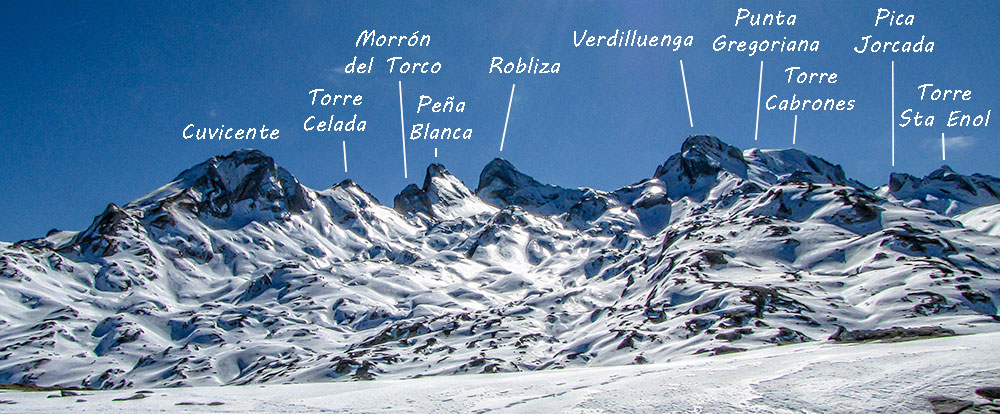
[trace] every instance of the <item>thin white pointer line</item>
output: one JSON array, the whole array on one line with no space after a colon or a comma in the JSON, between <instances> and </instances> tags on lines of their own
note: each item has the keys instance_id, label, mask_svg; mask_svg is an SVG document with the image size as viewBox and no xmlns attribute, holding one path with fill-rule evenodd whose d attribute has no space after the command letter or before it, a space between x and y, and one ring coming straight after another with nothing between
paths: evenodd
<instances>
[{"instance_id":1,"label":"thin white pointer line","mask_svg":"<svg viewBox=\"0 0 1000 414\"><path fill-rule=\"evenodd\" d=\"M343 154L344 168L344 172L347 173L348 171L347 164L346 145L346 141L342 141Z\"/></svg>"},{"instance_id":2,"label":"thin white pointer line","mask_svg":"<svg viewBox=\"0 0 1000 414\"><path fill-rule=\"evenodd\" d=\"M762 88L763 64L763 61L761 61L760 66L760 75L758 92L757 111L755 127L755 133L754 138L755 142L758 138L759 122L760 107Z\"/></svg>"},{"instance_id":3,"label":"thin white pointer line","mask_svg":"<svg viewBox=\"0 0 1000 414\"><path fill-rule=\"evenodd\" d=\"M895 164L895 104L894 81L894 60L891 63L891 109L892 113L891 120L891 165L894 166Z\"/></svg>"},{"instance_id":4,"label":"thin white pointer line","mask_svg":"<svg viewBox=\"0 0 1000 414\"><path fill-rule=\"evenodd\" d=\"M508 105L507 113L501 141L500 150L502 152L504 144L505 138L506 133L509 120L509 117L516 84L512 84L511 94L510 95L510 99Z\"/></svg>"},{"instance_id":5,"label":"thin white pointer line","mask_svg":"<svg viewBox=\"0 0 1000 414\"><path fill-rule=\"evenodd\" d=\"M796 142L797 126L797 113L794 117L793 130L793 144L794 146Z\"/></svg>"},{"instance_id":6,"label":"thin white pointer line","mask_svg":"<svg viewBox=\"0 0 1000 414\"><path fill-rule=\"evenodd\" d=\"M691 127L693 128L693 121L692 114L686 82L686 79L684 69L683 62L684 61L680 60L680 66L682 77L682 81L684 86L685 98L687 106L689 117L689 122Z\"/></svg>"},{"instance_id":7,"label":"thin white pointer line","mask_svg":"<svg viewBox=\"0 0 1000 414\"><path fill-rule=\"evenodd\" d=\"M945 135L942 131L941 140L942 161L946 160L945 143Z\"/></svg>"},{"instance_id":8,"label":"thin white pointer line","mask_svg":"<svg viewBox=\"0 0 1000 414\"><path fill-rule=\"evenodd\" d=\"M399 81L399 101L400 105L401 127L401 133L403 153L404 178L408 178L407 169L406 150L405 125L403 111L403 101L402 96L401 81Z\"/></svg>"}]
</instances>

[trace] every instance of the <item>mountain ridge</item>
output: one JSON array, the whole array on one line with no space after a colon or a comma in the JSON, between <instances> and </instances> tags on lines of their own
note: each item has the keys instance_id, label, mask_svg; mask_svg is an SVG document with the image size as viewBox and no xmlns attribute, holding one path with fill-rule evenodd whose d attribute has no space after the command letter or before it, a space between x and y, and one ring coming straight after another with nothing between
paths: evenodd
<instances>
[{"instance_id":1,"label":"mountain ridge","mask_svg":"<svg viewBox=\"0 0 1000 414\"><path fill-rule=\"evenodd\" d=\"M973 180L946 171L928 179L938 201L950 194L970 212L949 216L904 199L898 187L872 189L849 178L840 166L797 150L740 150L712 136L692 136L648 177L614 191L544 185L500 158L486 164L474 191L440 164L429 165L421 186L407 185L388 207L349 179L320 191L305 186L261 151L243 150L212 158L183 172L170 183L123 207L111 204L80 232L56 231L37 239L0 245L0 345L0 383L105 388L299 382L501 372L661 361L681 355L716 354L789 343L889 336L983 332L997 329L1000 274L1000 239L992 235L996 213L990 198L970 198L944 184Z\"/></svg>"},{"instance_id":2,"label":"mountain ridge","mask_svg":"<svg viewBox=\"0 0 1000 414\"><path fill-rule=\"evenodd\" d=\"M775 183L782 180L815 181L845 184L894 196L903 202L917 200L916 205L923 206L922 200L911 194L904 197L897 194L907 182L912 187L920 186L920 181L955 181L959 187L976 195L974 185L990 197L985 201L973 202L961 209L929 208L942 214L957 215L974 208L1000 203L1000 178L982 174L961 175L944 165L922 178L903 173L891 173L889 183L873 188L847 177L841 166L796 149L772 150L751 149L743 151L711 136L695 135L682 142L681 151L656 168L652 177L665 181L668 166L672 161L680 166L681 174L675 176L677 181L689 180L693 182L702 176L725 172L746 178L751 171L733 165L748 164L747 159L758 160L774 175L765 182ZM203 210L212 215L232 214L223 208L231 203L254 198L270 184L289 181L291 189L276 186L279 193L263 195L265 202L284 197L285 210L296 212L303 209L302 186L294 176L262 151L255 149L238 149L229 154L215 156L184 171L162 187L117 209L142 208L155 203L171 202L200 185L202 192L216 191L229 197L202 203ZM429 163L422 186L409 184L394 197L417 194L417 190L426 191L435 177L444 176L460 184L461 198L474 194L491 206L499 208L516 205L538 215L555 215L564 213L575 203L587 198L619 192L642 182L610 191L587 188L570 188L541 183L518 169L505 159L496 158L484 166L475 190L450 173L443 164ZM546 200L516 200L517 194L500 194L529 189L537 191L542 188L559 194L545 194L550 198L573 200L569 205L555 206L540 205ZM219 167L234 166L263 166L244 175L220 175ZM377 202L377 198L348 177L330 188L354 186ZM497 181L501 182L499 189L488 188ZM697 156L683 156L694 150ZM728 170L719 163L728 162ZM790 163L782 158L795 159ZM412 212L404 208L402 213Z\"/></svg>"}]
</instances>

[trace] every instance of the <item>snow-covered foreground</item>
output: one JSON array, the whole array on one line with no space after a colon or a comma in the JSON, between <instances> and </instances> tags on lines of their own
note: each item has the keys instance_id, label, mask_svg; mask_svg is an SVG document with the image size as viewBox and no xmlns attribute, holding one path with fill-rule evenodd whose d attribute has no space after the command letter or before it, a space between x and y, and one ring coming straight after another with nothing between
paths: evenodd
<instances>
[{"instance_id":1,"label":"snow-covered foreground","mask_svg":"<svg viewBox=\"0 0 1000 414\"><path fill-rule=\"evenodd\" d=\"M1000 360L997 355L1000 332L895 343L842 344L812 343L767 348L742 353L716 356L692 356L657 364L556 370L537 372L430 377L417 379L259 386L193 387L139 390L146 398L114 402L135 395L137 390L88 391L79 396L51 398L52 392L0 392L0 398L17 404L0 405L0 412L60 412L69 409L75 412L425 412L761 412L931 412L930 396L949 396L982 404L988 402L973 394L976 387L1000 385Z\"/></svg>"}]
</instances>

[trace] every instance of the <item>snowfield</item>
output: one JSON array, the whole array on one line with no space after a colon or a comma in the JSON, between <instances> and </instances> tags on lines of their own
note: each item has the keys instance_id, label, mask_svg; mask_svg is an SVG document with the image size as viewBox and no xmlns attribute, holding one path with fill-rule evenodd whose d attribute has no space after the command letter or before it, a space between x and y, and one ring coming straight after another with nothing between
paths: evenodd
<instances>
[{"instance_id":1,"label":"snowfield","mask_svg":"<svg viewBox=\"0 0 1000 414\"><path fill-rule=\"evenodd\" d=\"M614 367L580 368L523 373L429 377L421 379L279 385L167 388L143 390L81 391L79 396L48 398L54 392L0 392L0 399L17 404L0 406L1 412L46 413L63 411L103 413L130 413L134 412L333 413L507 412L586 413L609 412L648 413L684 412L699 413L898 413L931 412L930 397L946 396L983 405L989 402L973 393L977 387L1000 385L1000 359L996 358L1000 333L981 334L895 343L838 344L820 343L792 345L719 356L692 356L665 363ZM136 395L136 391L151 391L141 400L113 401Z\"/></svg>"},{"instance_id":2,"label":"snowfield","mask_svg":"<svg viewBox=\"0 0 1000 414\"><path fill-rule=\"evenodd\" d=\"M1000 219L1000 179L941 168L923 178L893 173L888 184L874 189L850 178L840 166L798 150L739 149L711 136L691 136L648 177L617 190L571 189L541 183L499 158L484 166L475 191L439 164L429 165L423 183L407 185L387 207L349 179L323 190L309 189L262 151L241 150L197 164L154 192L123 206L111 204L83 231L54 230L41 238L0 244L0 384L54 389L119 390L123 393L95 393L83 407L106 400L113 407L172 408L183 399L230 398L211 408L271 410L291 398L301 398L302 408L435 409L422 403L435 400L449 409L472 410L493 408L607 410L624 403L637 410L799 410L805 407L886 410L919 407L925 392L955 393L993 368L987 345L1000 329L1000 240L995 229ZM110 402L116 396L156 388L145 400ZM72 399L56 398L15 407L67 404ZM885 345L846 344L919 339L916 343ZM470 376L555 370L551 373ZM276 387L280 385L337 382L348 383Z\"/></svg>"}]
</instances>

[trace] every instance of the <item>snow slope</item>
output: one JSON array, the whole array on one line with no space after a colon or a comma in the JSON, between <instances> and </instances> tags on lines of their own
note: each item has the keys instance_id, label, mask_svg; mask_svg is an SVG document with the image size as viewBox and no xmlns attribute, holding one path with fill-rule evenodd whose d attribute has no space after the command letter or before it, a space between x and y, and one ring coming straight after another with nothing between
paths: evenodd
<instances>
[{"instance_id":1,"label":"snow slope","mask_svg":"<svg viewBox=\"0 0 1000 414\"><path fill-rule=\"evenodd\" d=\"M966 228L972 229L995 236L1000 236L1000 204L993 204L975 208L967 212L955 216L956 220L960 221Z\"/></svg>"},{"instance_id":2,"label":"snow slope","mask_svg":"<svg viewBox=\"0 0 1000 414\"><path fill-rule=\"evenodd\" d=\"M515 412L591 413L598 412L661 413L667 412L732 413L847 413L870 412L895 413L931 412L930 398L944 396L983 405L989 402L973 393L979 387L999 385L1000 364L995 357L995 346L1000 334L991 333L890 344L841 345L822 343L803 344L714 357L687 357L664 363L618 367L583 368L537 372L344 383L155 389L151 390L87 391L75 396L47 398L59 392L0 392L0 400L16 403L0 406L0 412L45 413L68 409L83 413L129 413L138 411L177 412L303 413L324 412L454 412L458 413ZM119 401L136 395L146 395L144 399Z\"/></svg>"},{"instance_id":3,"label":"snow slope","mask_svg":"<svg viewBox=\"0 0 1000 414\"><path fill-rule=\"evenodd\" d=\"M194 166L163 187L126 206L109 205L83 232L55 231L45 237L0 246L0 383L104 389L116 388L268 384L524 371L661 362L693 354L718 354L804 342L842 341L879 333L874 329L936 327L940 330L898 331L906 335L996 332L1000 294L1000 239L926 207L924 192L875 191L849 178L839 166L797 150L740 150L710 136L694 136L648 178L614 191L563 188L539 183L501 159L486 165L475 192L440 165L429 165L423 184L407 186L388 208L350 180L323 190L309 189L260 151L242 150ZM935 191L959 194L962 181L949 178L934 184Z\"/></svg>"}]
</instances>

